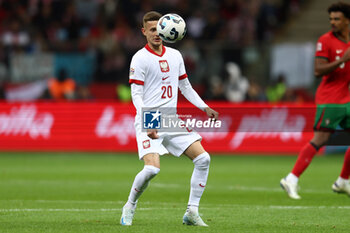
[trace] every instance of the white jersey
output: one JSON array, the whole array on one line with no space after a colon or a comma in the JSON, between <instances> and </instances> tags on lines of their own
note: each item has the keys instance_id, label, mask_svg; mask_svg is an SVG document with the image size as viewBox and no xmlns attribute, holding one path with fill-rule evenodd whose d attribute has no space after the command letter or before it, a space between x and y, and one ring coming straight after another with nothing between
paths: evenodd
<instances>
[{"instance_id":1,"label":"white jersey","mask_svg":"<svg viewBox=\"0 0 350 233\"><path fill-rule=\"evenodd\" d=\"M157 54L147 45L135 54L132 59L130 69L129 83L139 84L143 86L142 93L135 90L134 94L140 94L140 96L132 94L134 104L137 109L137 113L135 117L135 126L138 149L140 160L145 154L152 153L157 153L161 155L169 152L175 156L179 156L194 142L201 139L200 135L194 131L190 131L186 128L182 128L179 132L158 132L159 138L150 140L146 132L142 132L142 109L138 109L141 107L149 108L155 110L162 108L160 113L172 114L176 114L179 87L183 95L198 107L202 109L207 106L193 89L188 81L182 56L178 50L163 46L163 53L160 55ZM142 103L137 101L142 94Z\"/></svg>"},{"instance_id":2,"label":"white jersey","mask_svg":"<svg viewBox=\"0 0 350 233\"><path fill-rule=\"evenodd\" d=\"M130 67L129 83L135 83L143 86L143 107L149 107L156 108L163 107L176 108L177 105L179 80L187 78L184 63L182 56L178 50L168 47L163 46L163 53L160 55L156 54L148 45L141 49L133 56Z\"/></svg>"}]
</instances>

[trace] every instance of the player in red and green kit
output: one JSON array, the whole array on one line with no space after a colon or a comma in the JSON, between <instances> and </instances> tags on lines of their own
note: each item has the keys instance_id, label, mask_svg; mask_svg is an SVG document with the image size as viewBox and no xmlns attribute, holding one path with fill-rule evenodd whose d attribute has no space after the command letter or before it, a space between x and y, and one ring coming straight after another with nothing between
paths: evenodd
<instances>
[{"instance_id":1,"label":"player in red and green kit","mask_svg":"<svg viewBox=\"0 0 350 233\"><path fill-rule=\"evenodd\" d=\"M350 31L349 27L350 23L350 4L340 2L331 5L328 9L330 23L332 30L321 36L317 42L315 64L314 72L316 77L322 77L322 81L317 90L315 99L317 108L314 126L314 135L311 141L304 146L300 152L297 160L291 172L284 178L280 182L281 187L285 190L290 198L295 199L300 199L297 190L299 177L306 169L319 149L326 143L339 124L344 130L350 130L350 61ZM344 193L350 196L350 186L349 182L350 168L350 148L345 153L344 163L339 177L332 186L333 192Z\"/></svg>"}]
</instances>

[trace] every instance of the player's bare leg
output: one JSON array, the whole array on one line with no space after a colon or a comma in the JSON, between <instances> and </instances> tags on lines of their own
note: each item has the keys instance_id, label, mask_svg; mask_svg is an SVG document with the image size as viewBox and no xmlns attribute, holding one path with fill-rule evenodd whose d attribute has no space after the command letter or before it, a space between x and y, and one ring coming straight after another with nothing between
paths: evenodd
<instances>
[{"instance_id":1,"label":"player's bare leg","mask_svg":"<svg viewBox=\"0 0 350 233\"><path fill-rule=\"evenodd\" d=\"M132 222L137 204L138 199L147 187L151 179L155 177L159 173L160 169L160 163L159 154L153 153L144 156L143 158L145 166L136 176L133 183L127 202L124 206L122 211L122 215L120 221L120 225L132 225Z\"/></svg>"},{"instance_id":2,"label":"player's bare leg","mask_svg":"<svg viewBox=\"0 0 350 233\"><path fill-rule=\"evenodd\" d=\"M326 144L330 137L332 133L333 132L325 131L316 131L315 130L314 135L311 141L311 142L318 146L320 148L324 145Z\"/></svg>"},{"instance_id":3,"label":"player's bare leg","mask_svg":"<svg viewBox=\"0 0 350 233\"><path fill-rule=\"evenodd\" d=\"M191 179L191 187L189 200L187 209L183 217L183 224L189 225L202 226L208 226L200 217L198 212L198 208L200 200L205 188L209 171L210 158L209 154L205 151L200 142L201 141L195 141L190 147L186 149L185 154L187 156L192 160L194 164L194 168L193 173Z\"/></svg>"},{"instance_id":4,"label":"player's bare leg","mask_svg":"<svg viewBox=\"0 0 350 233\"><path fill-rule=\"evenodd\" d=\"M298 199L302 198L298 195L298 183L300 175L305 171L311 162L313 158L317 152L329 139L331 135L331 132L319 131L315 131L312 140L304 146L300 152L297 160L292 171L286 177L281 179L280 183L281 187L285 190L289 197L293 199Z\"/></svg>"}]
</instances>

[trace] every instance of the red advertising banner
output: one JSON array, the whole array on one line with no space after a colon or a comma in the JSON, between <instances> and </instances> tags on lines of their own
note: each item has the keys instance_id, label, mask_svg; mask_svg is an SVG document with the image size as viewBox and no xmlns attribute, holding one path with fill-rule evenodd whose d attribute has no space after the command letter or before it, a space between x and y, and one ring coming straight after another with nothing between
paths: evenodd
<instances>
[{"instance_id":1,"label":"red advertising banner","mask_svg":"<svg viewBox=\"0 0 350 233\"><path fill-rule=\"evenodd\" d=\"M132 104L127 104L108 102L63 102L11 103L1 102L0 107L0 150L5 151L94 151L133 152L137 151L134 123L135 115L135 110ZM310 140L313 134L312 129L315 111L314 105L301 105L287 104L283 105L253 104L210 103L211 107L218 110L223 123L221 129L201 132L204 147L211 152L234 153L297 153L304 144ZM183 109L192 109L192 113L200 118L206 119L206 114L184 103L179 109L179 113L189 114Z\"/></svg>"}]
</instances>

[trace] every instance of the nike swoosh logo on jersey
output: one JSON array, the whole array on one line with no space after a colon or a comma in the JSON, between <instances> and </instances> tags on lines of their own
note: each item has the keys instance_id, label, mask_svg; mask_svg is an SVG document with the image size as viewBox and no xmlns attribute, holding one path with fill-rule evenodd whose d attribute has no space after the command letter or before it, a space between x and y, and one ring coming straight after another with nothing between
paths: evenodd
<instances>
[{"instance_id":1,"label":"nike swoosh logo on jersey","mask_svg":"<svg viewBox=\"0 0 350 233\"><path fill-rule=\"evenodd\" d=\"M170 77L168 75L167 77L163 77L162 80L163 81L167 79L168 78Z\"/></svg>"},{"instance_id":2,"label":"nike swoosh logo on jersey","mask_svg":"<svg viewBox=\"0 0 350 233\"><path fill-rule=\"evenodd\" d=\"M342 53L343 50L336 50L337 55L338 54Z\"/></svg>"}]
</instances>

